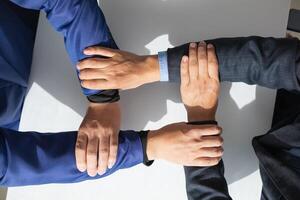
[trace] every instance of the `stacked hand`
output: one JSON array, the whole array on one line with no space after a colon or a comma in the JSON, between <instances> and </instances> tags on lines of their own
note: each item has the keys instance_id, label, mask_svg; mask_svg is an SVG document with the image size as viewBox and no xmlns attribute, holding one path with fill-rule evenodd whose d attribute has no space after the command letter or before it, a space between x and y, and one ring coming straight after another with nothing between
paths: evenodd
<instances>
[{"instance_id":1,"label":"stacked hand","mask_svg":"<svg viewBox=\"0 0 300 200\"><path fill-rule=\"evenodd\" d=\"M76 160L77 168L82 172L86 171L91 176L100 175L104 174L107 168L111 168L114 164L116 160L117 153L118 147L118 139L120 124L120 110L118 102L114 103L103 104L95 103L90 103L85 117L79 129L78 134L75 153L76 155Z\"/></svg>"},{"instance_id":2,"label":"stacked hand","mask_svg":"<svg viewBox=\"0 0 300 200\"><path fill-rule=\"evenodd\" d=\"M102 47L98 47L96 46L87 48L84 52L86 55L93 56L101 56L106 58L92 58L86 59L78 63L78 68L80 72L78 77L81 79L81 83L84 88L100 90L101 89L130 89L138 87L144 84L152 82L159 81L159 69L158 62L155 56L139 56L128 52Z\"/></svg>"},{"instance_id":3,"label":"stacked hand","mask_svg":"<svg viewBox=\"0 0 300 200\"><path fill-rule=\"evenodd\" d=\"M210 166L218 164L223 154L223 147L222 149L223 140L221 136L221 128L216 125L188 125L184 122L167 126L157 131L150 132L148 140L149 144L147 154L150 159L163 159L171 162L188 166ZM189 121L202 121L215 120L215 115L217 107L220 84L218 74L218 63L214 48L211 44L207 46L204 42L201 42L198 47L196 43L191 43L189 51L189 57L183 56L181 64L181 92L182 100L187 110Z\"/></svg>"},{"instance_id":4,"label":"stacked hand","mask_svg":"<svg viewBox=\"0 0 300 200\"><path fill-rule=\"evenodd\" d=\"M221 158L223 152L222 145L221 128L215 125L188 125L184 123L169 125L156 131L151 131L148 136L147 156L151 159L164 159L179 164L190 166L209 166L217 164ZM78 66L83 87L91 89L125 89L134 88L147 83L154 82L159 80L159 65L157 60L157 56L140 56L126 52L100 47L91 47L85 50L85 54L94 56L99 54L103 58L90 58L80 62ZM218 74L218 62L213 45L207 45L204 41L198 44L192 43L189 50L189 56L183 56L181 64L181 84L180 89L183 102L187 110L189 121L198 121L215 120L220 85ZM102 174L108 166L111 166L115 159L117 148L117 136L118 128L109 128L112 127L119 127L120 119L118 109L112 110L116 119L104 114L101 110L91 109L87 115L87 121L84 121L80 129L77 145L77 166L83 171L87 168L89 174L94 176L97 172ZM105 119L100 121L100 117Z\"/></svg>"},{"instance_id":5,"label":"stacked hand","mask_svg":"<svg viewBox=\"0 0 300 200\"><path fill-rule=\"evenodd\" d=\"M182 58L181 65L181 86L180 88L182 100L187 110L188 114L189 121L210 120L214 120L217 107L220 85L219 81L218 68L218 63L217 59L213 45L208 45L204 42L200 42L198 48L196 43L191 43L189 50L189 57L185 56Z\"/></svg>"},{"instance_id":6,"label":"stacked hand","mask_svg":"<svg viewBox=\"0 0 300 200\"><path fill-rule=\"evenodd\" d=\"M224 140L220 137L221 129L219 126L213 125L188 125L185 123L178 123L176 124L172 124L162 128L156 131L151 131L148 136L147 155L149 160L160 159L166 160L170 162L182 165L189 166L209 166L216 165L220 160L223 153L222 145Z\"/></svg>"}]
</instances>

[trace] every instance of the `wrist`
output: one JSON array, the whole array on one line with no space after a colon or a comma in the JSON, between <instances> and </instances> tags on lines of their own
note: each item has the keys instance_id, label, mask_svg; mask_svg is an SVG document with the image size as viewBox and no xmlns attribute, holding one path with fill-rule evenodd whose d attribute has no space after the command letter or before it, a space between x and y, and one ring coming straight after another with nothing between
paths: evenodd
<instances>
[{"instance_id":1,"label":"wrist","mask_svg":"<svg viewBox=\"0 0 300 200\"><path fill-rule=\"evenodd\" d=\"M149 56L144 56L144 64L146 72L146 79L147 83L151 83L156 82L160 80L160 70L159 66L158 57L157 55L151 55Z\"/></svg>"},{"instance_id":2,"label":"wrist","mask_svg":"<svg viewBox=\"0 0 300 200\"><path fill-rule=\"evenodd\" d=\"M149 160L153 160L157 159L157 144L156 133L153 132L155 131L149 131L147 138L147 144L146 151L148 159Z\"/></svg>"},{"instance_id":3,"label":"wrist","mask_svg":"<svg viewBox=\"0 0 300 200\"><path fill-rule=\"evenodd\" d=\"M211 110L206 110L201 108L195 107L186 107L188 120L189 122L192 121L205 121L210 120L215 121L215 112Z\"/></svg>"}]
</instances>

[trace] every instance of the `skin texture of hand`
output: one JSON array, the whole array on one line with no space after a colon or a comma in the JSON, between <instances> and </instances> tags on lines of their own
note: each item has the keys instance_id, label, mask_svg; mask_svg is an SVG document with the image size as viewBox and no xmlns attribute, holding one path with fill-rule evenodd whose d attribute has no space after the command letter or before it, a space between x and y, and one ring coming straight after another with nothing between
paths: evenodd
<instances>
[{"instance_id":1,"label":"skin texture of hand","mask_svg":"<svg viewBox=\"0 0 300 200\"><path fill-rule=\"evenodd\" d=\"M135 88L147 83L155 82L160 80L159 74L159 66L157 56L139 56L131 53L118 50L95 46L87 48L84 52L86 55L93 56L93 58L89 58L79 62L77 66L80 72L79 77L82 81L81 83L84 88L100 90L115 89L130 89ZM102 56L102 58L96 57L94 56Z\"/></svg>"},{"instance_id":2,"label":"skin texture of hand","mask_svg":"<svg viewBox=\"0 0 300 200\"><path fill-rule=\"evenodd\" d=\"M90 103L85 117L79 129L78 134L75 151L77 168L82 172L87 171L88 175L93 176L97 175L97 173L100 175L104 174L107 168L111 168L114 164L116 160L118 145L118 137L120 125L120 108L118 102L113 103L104 104L96 103Z\"/></svg>"},{"instance_id":3,"label":"skin texture of hand","mask_svg":"<svg viewBox=\"0 0 300 200\"><path fill-rule=\"evenodd\" d=\"M189 50L189 57L185 56L182 58L181 65L181 84L180 88L182 100L186 108L188 113L188 117L189 121L210 120L215 120L215 115L217 107L220 87L218 71L218 63L214 47L210 44L208 45L204 42L200 42L198 47L196 43L191 43Z\"/></svg>"},{"instance_id":4,"label":"skin texture of hand","mask_svg":"<svg viewBox=\"0 0 300 200\"><path fill-rule=\"evenodd\" d=\"M155 131L150 131L148 135L147 154L149 160L162 159L174 163L186 166L212 166L218 164L221 159L223 152L222 146L223 140L220 135L221 131L221 128L215 125L188 125L185 123L178 123L176 124L172 124Z\"/></svg>"}]
</instances>

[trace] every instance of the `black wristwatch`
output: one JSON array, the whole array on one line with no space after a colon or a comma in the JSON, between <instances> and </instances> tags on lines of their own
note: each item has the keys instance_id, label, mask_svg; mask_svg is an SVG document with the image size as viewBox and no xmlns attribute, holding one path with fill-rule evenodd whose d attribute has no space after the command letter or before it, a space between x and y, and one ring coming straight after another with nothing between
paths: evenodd
<instances>
[{"instance_id":1,"label":"black wristwatch","mask_svg":"<svg viewBox=\"0 0 300 200\"><path fill-rule=\"evenodd\" d=\"M218 125L218 122L213 120L207 120L205 121L195 121L187 122L188 125Z\"/></svg>"},{"instance_id":2,"label":"black wristwatch","mask_svg":"<svg viewBox=\"0 0 300 200\"><path fill-rule=\"evenodd\" d=\"M91 95L87 97L90 102L95 103L113 103L119 101L120 99L119 91L117 90L104 90L96 94L92 95Z\"/></svg>"}]
</instances>

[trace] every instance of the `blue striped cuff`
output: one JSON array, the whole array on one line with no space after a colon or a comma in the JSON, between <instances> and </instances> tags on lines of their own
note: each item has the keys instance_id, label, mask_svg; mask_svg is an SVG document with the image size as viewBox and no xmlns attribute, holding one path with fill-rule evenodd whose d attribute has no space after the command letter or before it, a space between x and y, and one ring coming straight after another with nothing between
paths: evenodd
<instances>
[{"instance_id":1,"label":"blue striped cuff","mask_svg":"<svg viewBox=\"0 0 300 200\"><path fill-rule=\"evenodd\" d=\"M163 52L159 52L158 55L160 70L160 81L165 82L169 81L168 63L167 54L167 52L165 51Z\"/></svg>"}]
</instances>

